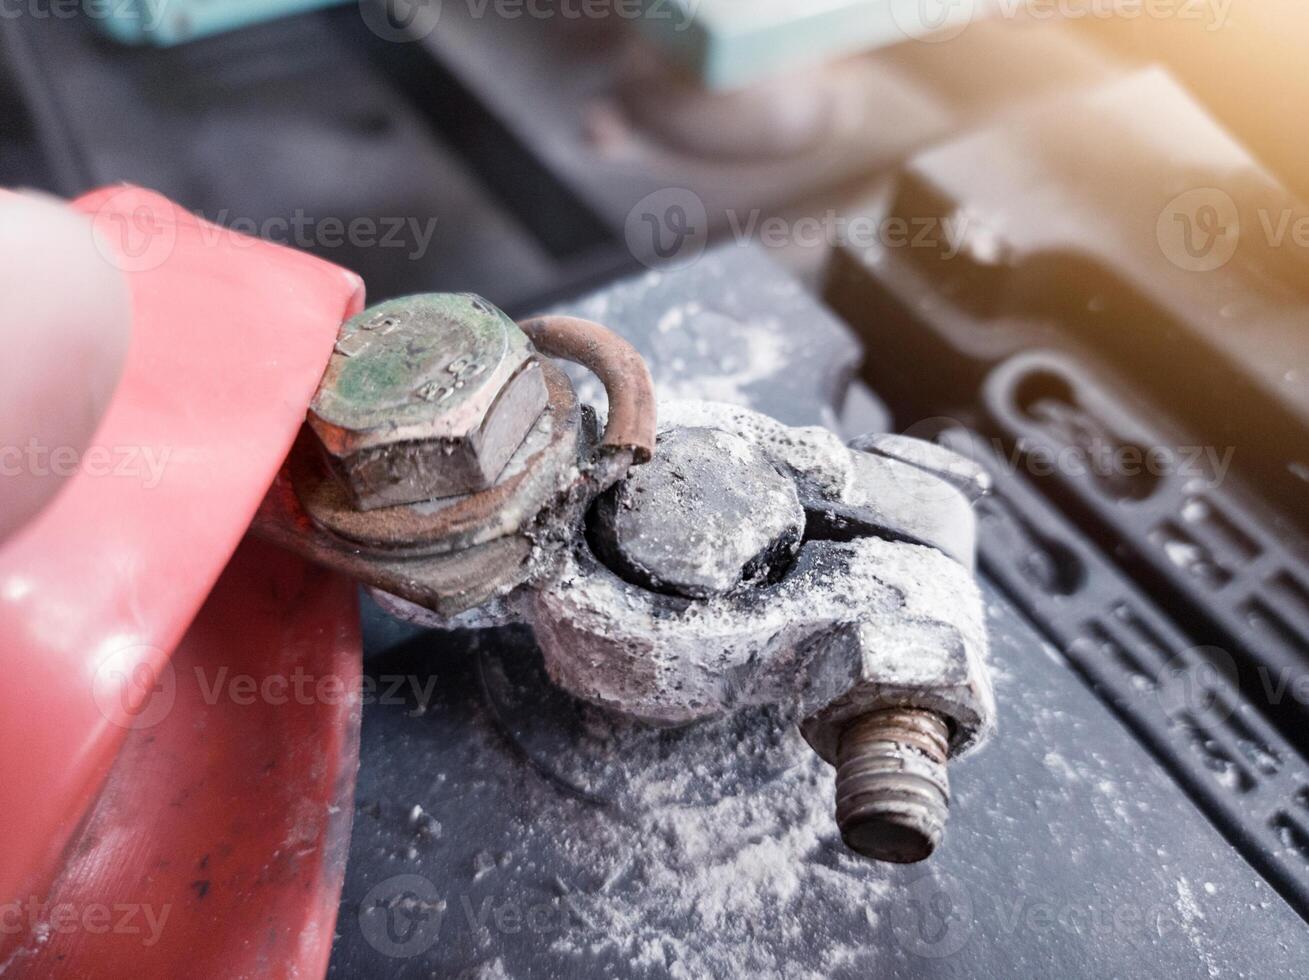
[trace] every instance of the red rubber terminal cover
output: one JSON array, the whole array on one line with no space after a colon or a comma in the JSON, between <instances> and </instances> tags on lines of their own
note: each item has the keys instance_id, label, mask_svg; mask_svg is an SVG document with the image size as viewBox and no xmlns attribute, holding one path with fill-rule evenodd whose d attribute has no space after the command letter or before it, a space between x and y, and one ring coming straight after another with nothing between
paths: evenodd
<instances>
[{"instance_id":1,"label":"red rubber terminal cover","mask_svg":"<svg viewBox=\"0 0 1309 980\"><path fill-rule=\"evenodd\" d=\"M276 852L282 862L300 848L323 864L322 846L335 832L317 818L341 801L341 779L352 785L350 704L258 707L200 703L183 681L181 663L259 675L300 659L357 680L358 639L352 588L269 549L251 548L239 561L185 645L181 640L238 544L301 424L342 322L363 307L359 277L316 258L217 228L150 192L123 186L95 192L74 202L100 229L107 258L127 272L133 304L133 335L121 381L93 439L126 472L72 475L53 503L0 547L0 661L5 679L0 731L0 966L28 959L13 952L12 939L33 939L29 930L14 934L14 903L48 902L56 878L86 901L116 902L113 880L85 892L103 871L120 882L138 881L151 860L157 873L211 885L191 888L199 909L220 891L220 855L211 878L182 865L202 841L264 853L290 787L321 813L298 823ZM248 967L261 975L325 964L332 926L327 929L279 969ZM261 949L269 965L287 950L250 925L244 936L225 939ZM171 808L198 822L191 838L159 816ZM129 733L131 740L98 813L92 807ZM190 931L174 891L170 921L179 936ZM265 795L263 808L240 820L252 788ZM287 772L331 754L300 784ZM53 948L48 927L35 930L37 945ZM323 893L306 888L301 901L322 904ZM137 964L149 963L148 950L136 945ZM238 956L220 972L241 974ZM144 725L172 697L166 716ZM228 885L245 881L228 868ZM66 849L78 833L78 854ZM180 664L167 667L181 645Z\"/></svg>"}]
</instances>

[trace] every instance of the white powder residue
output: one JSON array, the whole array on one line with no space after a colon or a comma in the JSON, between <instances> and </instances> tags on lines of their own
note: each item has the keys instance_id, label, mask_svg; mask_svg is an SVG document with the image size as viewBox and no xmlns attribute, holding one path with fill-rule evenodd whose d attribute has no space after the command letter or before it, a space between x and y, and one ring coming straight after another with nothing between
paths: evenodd
<instances>
[{"instance_id":1,"label":"white powder residue","mask_svg":"<svg viewBox=\"0 0 1309 980\"><path fill-rule=\"evenodd\" d=\"M778 747L776 730L768 735L771 753L781 753L785 767L771 778L737 779L720 798L696 806L672 799L681 788L709 785L726 771L749 770L747 765L723 768L721 761L701 765L696 754L671 753L664 761L632 773L622 795L623 809L633 820L602 832L622 833L622 845L606 846L604 839L578 842L576 878L601 883L589 891L560 882L589 928L563 934L552 946L556 952L575 955L617 953L634 966L686 978L776 976L816 977L811 909L840 916L845 934L866 936L869 941L851 945L832 943L823 959L852 962L877 956L873 929L893 893L883 870L843 850L832 821L833 771L818 759L790 726ZM749 757L755 750L747 745L737 747Z\"/></svg>"},{"instance_id":2,"label":"white powder residue","mask_svg":"<svg viewBox=\"0 0 1309 980\"><path fill-rule=\"evenodd\" d=\"M757 400L752 388L784 376L789 364L794 363L808 339L783 329L777 318L767 317L744 321L704 307L698 300L668 306L647 336L642 338L642 353L650 364L665 366L655 377L657 395L661 400L702 399L746 406ZM575 386L580 400L604 415L607 402L601 383L586 370L569 364L565 368ZM583 303L580 310L581 315L603 322L605 311L594 303Z\"/></svg>"},{"instance_id":3,"label":"white powder residue","mask_svg":"<svg viewBox=\"0 0 1309 980\"><path fill-rule=\"evenodd\" d=\"M1080 781L1081 777L1062 754L1054 751L1048 751L1043 758L1044 766L1066 783L1072 783Z\"/></svg>"},{"instance_id":4,"label":"white powder residue","mask_svg":"<svg viewBox=\"0 0 1309 980\"><path fill-rule=\"evenodd\" d=\"M1209 977L1214 979L1222 974L1209 947L1210 940L1205 931L1203 924L1206 918L1196 899L1189 882L1185 877L1179 877L1176 886L1177 896L1176 907L1182 932L1190 942L1204 966Z\"/></svg>"},{"instance_id":5,"label":"white powder residue","mask_svg":"<svg viewBox=\"0 0 1309 980\"><path fill-rule=\"evenodd\" d=\"M665 380L657 385L660 397L667 399L700 399L746 406L753 401L749 388L777 376L785 369L794 341L774 323L747 325L718 313L701 312L696 316L694 348L698 370L693 377ZM720 339L713 344L705 338L717 334ZM732 344L722 344L723 335L733 338ZM670 314L680 312L676 307Z\"/></svg>"}]
</instances>

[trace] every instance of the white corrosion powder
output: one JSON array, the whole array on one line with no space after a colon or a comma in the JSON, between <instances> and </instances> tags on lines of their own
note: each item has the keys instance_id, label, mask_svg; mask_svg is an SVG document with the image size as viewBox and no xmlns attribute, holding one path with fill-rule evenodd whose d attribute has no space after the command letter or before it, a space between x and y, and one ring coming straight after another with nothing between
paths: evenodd
<instances>
[{"instance_id":1,"label":"white corrosion powder","mask_svg":"<svg viewBox=\"0 0 1309 980\"><path fill-rule=\"evenodd\" d=\"M826 965L876 953L873 927L892 896L884 870L844 850L832 817L834 771L816 757L793 727L780 733L765 727L735 744L720 744L717 755L741 755L739 770L750 771L757 760L755 740L766 741L774 775L725 787L723 796L704 805L685 805L678 798L722 776L723 759L705 760L703 753L671 753L666 759L630 774L620 802L631 821L599 827L599 835L567 844L579 880L596 884L586 889L561 882L561 888L589 926L561 934L552 948L559 953L617 953L634 966L674 977L825 976L814 954L825 946ZM855 946L828 941L814 933L814 911L841 918L840 933L864 937ZM605 836L622 836L610 845Z\"/></svg>"}]
</instances>

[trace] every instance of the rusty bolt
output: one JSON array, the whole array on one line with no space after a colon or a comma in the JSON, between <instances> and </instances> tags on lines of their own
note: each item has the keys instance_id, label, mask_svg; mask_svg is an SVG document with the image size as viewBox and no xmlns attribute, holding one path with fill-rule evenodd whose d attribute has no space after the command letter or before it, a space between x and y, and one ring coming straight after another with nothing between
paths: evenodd
<instances>
[{"instance_id":1,"label":"rusty bolt","mask_svg":"<svg viewBox=\"0 0 1309 980\"><path fill-rule=\"evenodd\" d=\"M365 510L469 493L492 486L545 407L548 395L536 351L522 330L500 310L472 294L425 294L389 301L368 309L345 324L308 415L309 424L323 446L332 469L357 509Z\"/></svg>"},{"instance_id":2,"label":"rusty bolt","mask_svg":"<svg viewBox=\"0 0 1309 980\"><path fill-rule=\"evenodd\" d=\"M946 769L948 753L948 729L944 718L933 712L912 707L877 710L852 720L841 733L838 751L836 783L837 822L844 841L855 852L874 859L898 863L912 863L929 858L941 840L948 814L949 787Z\"/></svg>"}]
</instances>

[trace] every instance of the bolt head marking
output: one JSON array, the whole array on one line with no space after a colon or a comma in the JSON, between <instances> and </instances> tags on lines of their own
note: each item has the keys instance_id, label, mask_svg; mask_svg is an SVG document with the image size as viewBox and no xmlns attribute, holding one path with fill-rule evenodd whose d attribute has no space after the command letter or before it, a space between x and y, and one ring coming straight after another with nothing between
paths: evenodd
<instances>
[{"instance_id":1,"label":"bolt head marking","mask_svg":"<svg viewBox=\"0 0 1309 980\"><path fill-rule=\"evenodd\" d=\"M496 307L470 294L427 294L388 301L365 311L342 326L335 350L307 417L355 501L362 509L472 491L487 486L534 423L546 401L533 346L519 327Z\"/></svg>"},{"instance_id":2,"label":"bolt head marking","mask_svg":"<svg viewBox=\"0 0 1309 980\"><path fill-rule=\"evenodd\" d=\"M433 294L390 301L370 309L345 324L321 387L311 406L311 413L324 423L359 434L375 428L400 428L412 423L432 422L431 406L438 403L446 414L474 401L485 384L499 380L494 369L518 353L521 360L530 351L525 336L503 313L465 294Z\"/></svg>"}]
</instances>

